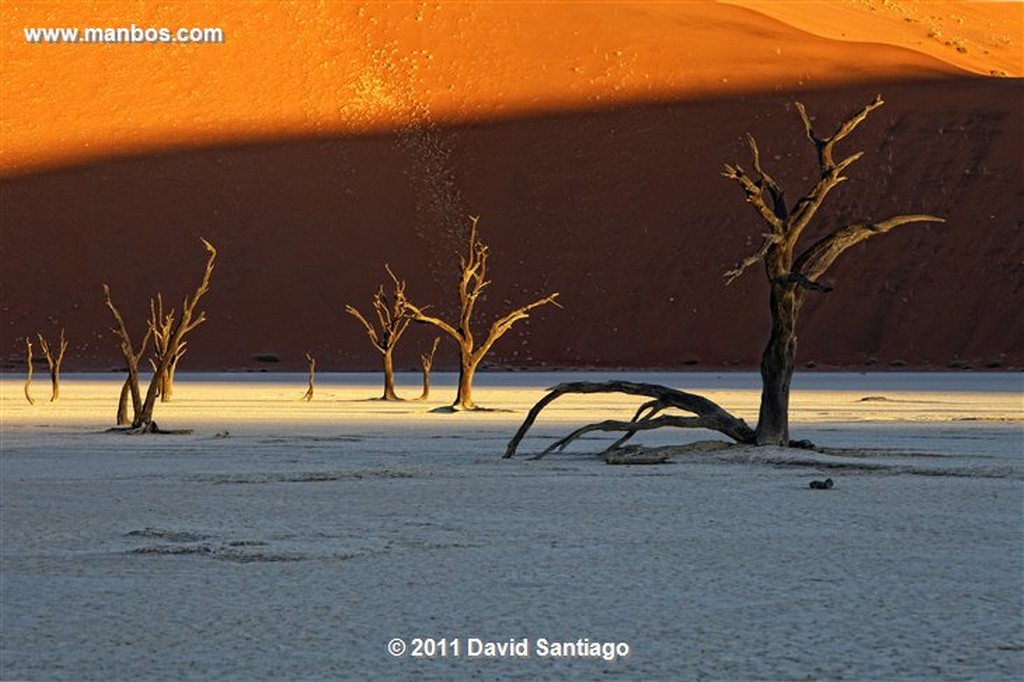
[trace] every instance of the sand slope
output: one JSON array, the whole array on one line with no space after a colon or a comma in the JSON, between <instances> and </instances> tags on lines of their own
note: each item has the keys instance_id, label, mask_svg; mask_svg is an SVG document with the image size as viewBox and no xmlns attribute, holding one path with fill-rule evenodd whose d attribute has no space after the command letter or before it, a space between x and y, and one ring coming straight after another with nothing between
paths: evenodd
<instances>
[{"instance_id":1,"label":"sand slope","mask_svg":"<svg viewBox=\"0 0 1024 682\"><path fill-rule=\"evenodd\" d=\"M15 66L4 74L4 129L2 324L0 351L8 368L18 368L24 335L69 328L69 369L103 369L120 364L99 289L107 281L138 331L149 294L159 290L176 299L199 273L202 235L222 249L206 325L195 334L187 362L192 369L266 368L255 356L278 357L273 367L299 368L311 349L325 369L373 368L378 360L357 326L341 314L344 303L367 304L389 261L408 282L411 297L451 314L450 285L468 214L482 215L481 230L493 248L493 286L481 312L490 315L549 291L561 291L564 311L544 310L499 343L492 362L509 366L754 366L766 334L765 285L756 271L725 289L719 274L756 248L762 228L735 186L718 176L723 162L748 163L742 136L749 130L760 140L768 165L794 198L815 168L791 101L804 100L826 130L880 91L888 101L849 142L848 150L867 152L823 214L815 235L838 223L921 210L947 217L946 225L909 227L854 251L831 273L836 292L809 302L801 331L801 360L840 366L1024 366L1020 296L1024 283L1020 164L1022 105L1020 80L967 75L954 49L947 62L905 39L867 44L822 35L821 25L718 3L622 4L445 4L424 6L339 5L326 14L304 7L266 6L269 19L225 7L220 21L236 27L235 39L224 45L154 57L155 46L3 46ZM276 19L294 28L287 41L246 42L256 22ZM433 334L418 327L398 354L400 366L414 366ZM41 22L34 6L4 6L5 23ZM992 54L992 69L1020 50L1013 42ZM80 7L65 15L67 22L87 21ZM438 366L451 367L453 352L445 346ZM109 21L141 19L127 10ZM74 96L77 88L92 88L92 98Z\"/></svg>"}]
</instances>

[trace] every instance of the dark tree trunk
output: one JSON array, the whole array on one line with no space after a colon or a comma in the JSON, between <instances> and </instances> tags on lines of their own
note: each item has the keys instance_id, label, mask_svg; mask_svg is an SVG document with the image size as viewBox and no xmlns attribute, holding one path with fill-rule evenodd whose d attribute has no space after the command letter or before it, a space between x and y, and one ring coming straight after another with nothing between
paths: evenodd
<instances>
[{"instance_id":1,"label":"dark tree trunk","mask_svg":"<svg viewBox=\"0 0 1024 682\"><path fill-rule=\"evenodd\" d=\"M774 282L771 289L772 332L761 361L762 391L758 424L756 428L756 444L761 445L771 445L788 446L790 440L788 419L791 381L794 370L797 347L796 324L804 293L795 283L784 283Z\"/></svg>"},{"instance_id":2,"label":"dark tree trunk","mask_svg":"<svg viewBox=\"0 0 1024 682\"><path fill-rule=\"evenodd\" d=\"M382 399L392 401L399 400L395 390L394 368L393 363L392 350L388 349L383 353L384 361L384 389Z\"/></svg>"},{"instance_id":3,"label":"dark tree trunk","mask_svg":"<svg viewBox=\"0 0 1024 682\"><path fill-rule=\"evenodd\" d=\"M126 379L121 389L118 405L117 417L116 422L118 426L126 426L131 424L132 420L128 412L128 399L131 392L131 379Z\"/></svg>"},{"instance_id":4,"label":"dark tree trunk","mask_svg":"<svg viewBox=\"0 0 1024 682\"><path fill-rule=\"evenodd\" d=\"M59 400L60 394L60 368L55 366L50 369L50 375L52 391L51 394L51 402L55 402Z\"/></svg>"},{"instance_id":5,"label":"dark tree trunk","mask_svg":"<svg viewBox=\"0 0 1024 682\"><path fill-rule=\"evenodd\" d=\"M421 400L426 400L429 398L431 385L430 384L430 367L424 367L422 377L422 392L419 398Z\"/></svg>"},{"instance_id":6,"label":"dark tree trunk","mask_svg":"<svg viewBox=\"0 0 1024 682\"><path fill-rule=\"evenodd\" d=\"M160 394L161 402L171 402L173 395L173 385L177 362L180 356L176 356L161 378L160 385Z\"/></svg>"},{"instance_id":7,"label":"dark tree trunk","mask_svg":"<svg viewBox=\"0 0 1024 682\"><path fill-rule=\"evenodd\" d=\"M473 410L478 409L472 398L472 387L477 365L472 359L464 357L460 359L460 368L458 390L453 406L458 409Z\"/></svg>"}]
</instances>

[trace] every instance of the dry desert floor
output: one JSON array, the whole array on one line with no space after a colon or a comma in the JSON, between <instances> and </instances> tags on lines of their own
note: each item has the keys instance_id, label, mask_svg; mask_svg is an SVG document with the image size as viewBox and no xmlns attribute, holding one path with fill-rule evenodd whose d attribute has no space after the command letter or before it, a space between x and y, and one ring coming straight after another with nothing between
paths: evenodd
<instances>
[{"instance_id":1,"label":"dry desert floor","mask_svg":"<svg viewBox=\"0 0 1024 682\"><path fill-rule=\"evenodd\" d=\"M394 403L367 400L379 392L378 375L324 375L310 404L298 400L306 388L301 374L187 375L179 379L174 402L157 406L157 420L166 428L194 428L192 435L134 437L109 432L120 382L118 375L68 375L59 403L49 405L46 381L34 382L35 406L24 401L20 376L1 380L2 578L0 676L4 679L849 679L1019 679L1023 673L1024 417L1021 374L799 374L794 388L794 436L844 450L836 456L769 448L697 455L654 466L608 466L595 456L609 440L595 435L539 462L528 459L553 438L592 420L629 417L637 402L623 397L564 397L544 412L516 460L499 457L527 410L551 383L592 377L575 374L480 374L477 402L506 411L438 415L429 411L452 397L453 376L436 375L433 401ZM752 374L635 374L628 377L704 392L751 421L756 417L757 377ZM637 438L649 446L707 438L707 433L655 432ZM418 375L400 376L403 393L418 395ZM832 490L811 490L808 483L830 477Z\"/></svg>"}]
</instances>

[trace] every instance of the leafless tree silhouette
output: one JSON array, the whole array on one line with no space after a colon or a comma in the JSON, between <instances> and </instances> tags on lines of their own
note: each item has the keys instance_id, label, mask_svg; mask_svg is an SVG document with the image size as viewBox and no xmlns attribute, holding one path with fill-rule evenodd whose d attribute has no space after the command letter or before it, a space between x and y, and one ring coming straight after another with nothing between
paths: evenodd
<instances>
[{"instance_id":1,"label":"leafless tree silhouette","mask_svg":"<svg viewBox=\"0 0 1024 682\"><path fill-rule=\"evenodd\" d=\"M120 346L128 367L127 392L123 387L119 403L118 418L119 425L127 421L126 394L131 396L134 415L126 432L137 434L142 433L168 433L159 428L153 420L153 410L169 367L181 353L187 334L206 321L205 311L196 312L199 302L208 291L217 253L216 249L206 240L201 239L208 256L204 274L193 294L184 296L180 317L173 311L164 315L159 293L156 299L151 299L151 312L145 336L139 349L135 350L121 314L111 299L109 287L104 283L105 302L114 317L116 325L114 332L120 340ZM152 360L153 374L144 399L140 393L138 366L149 340L162 334L166 336L166 341L162 347L155 347Z\"/></svg>"},{"instance_id":2,"label":"leafless tree silhouette","mask_svg":"<svg viewBox=\"0 0 1024 682\"><path fill-rule=\"evenodd\" d=\"M431 387L430 382L430 375L435 354L441 339L440 337L435 337L431 349L428 353L421 354L422 375L423 383L422 393L417 400L425 400L429 399Z\"/></svg>"},{"instance_id":3,"label":"leafless tree silhouette","mask_svg":"<svg viewBox=\"0 0 1024 682\"><path fill-rule=\"evenodd\" d=\"M394 293L390 297L386 294L384 285L380 285L373 298L373 306L376 317L376 325L367 320L358 309L350 305L345 305L345 311L354 317L364 328L372 344L383 356L384 370L384 386L382 400L400 400L395 390L393 350L411 322L411 318L406 308L404 291L406 284L395 276L389 266L384 266L393 283Z\"/></svg>"},{"instance_id":4,"label":"leafless tree silhouette","mask_svg":"<svg viewBox=\"0 0 1024 682\"><path fill-rule=\"evenodd\" d=\"M37 333L37 337L39 341L41 349L47 361L49 374L51 382L51 397L50 402L55 402L59 400L60 394L60 370L68 344L65 338L65 331L62 327L57 347L57 354L55 358L47 340L41 333Z\"/></svg>"},{"instance_id":5,"label":"leafless tree silhouette","mask_svg":"<svg viewBox=\"0 0 1024 682\"><path fill-rule=\"evenodd\" d=\"M944 221L936 216L917 214L895 216L884 220L855 223L833 230L801 251L797 244L831 190L847 178L842 173L863 155L861 151L835 162L833 148L883 103L880 96L843 121L830 136L822 137L816 132L803 104L796 103L806 136L815 151L820 172L812 187L793 204L788 206L782 187L762 167L759 149L752 134L746 137L752 157L753 176L738 165L726 165L723 176L738 183L748 201L768 228L760 248L725 274L728 284L754 264L763 263L770 290L771 333L761 361L762 391L758 426L754 429L707 399L666 387L624 382L582 382L559 385L534 406L508 446L505 457L511 457L541 410L558 396L574 393L623 393L650 398L629 421L607 421L581 428L547 449L561 449L579 435L596 430L625 432L608 450L612 451L638 431L664 426L708 428L720 432L738 443L781 446L810 444L789 440L789 399L797 347L796 322L807 292L827 292L832 289L820 280L841 254L856 244L906 224ZM694 416L662 415L669 408L677 408Z\"/></svg>"},{"instance_id":6,"label":"leafless tree silhouette","mask_svg":"<svg viewBox=\"0 0 1024 682\"><path fill-rule=\"evenodd\" d=\"M473 410L478 408L472 397L473 382L478 366L497 340L507 332L516 322L528 318L531 310L547 304L558 305L556 292L512 311L494 321L479 344L471 325L475 309L481 294L490 283L487 279L487 264L489 249L479 238L477 228L479 217L471 216L470 232L466 256L460 256L460 275L457 289L460 307L458 323L451 323L425 313L425 309L405 301L405 305L409 313L416 321L431 324L452 337L457 343L460 353L460 366L458 390L452 409Z\"/></svg>"}]
</instances>

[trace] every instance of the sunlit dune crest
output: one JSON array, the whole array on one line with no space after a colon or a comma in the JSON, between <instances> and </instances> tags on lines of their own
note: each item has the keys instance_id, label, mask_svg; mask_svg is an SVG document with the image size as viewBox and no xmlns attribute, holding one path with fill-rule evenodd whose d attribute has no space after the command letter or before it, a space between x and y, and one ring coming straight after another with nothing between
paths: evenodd
<instances>
[{"instance_id":1,"label":"sunlit dune crest","mask_svg":"<svg viewBox=\"0 0 1024 682\"><path fill-rule=\"evenodd\" d=\"M1020 6L988 3L803 2L676 3L313 3L229 2L102 5L4 3L2 157L2 171L13 172L159 148L385 128L419 122L469 121L560 110L602 107L617 103L757 91L794 90L874 77L919 77L963 72L1021 74ZM23 39L24 27L130 26L212 26L224 29L225 43L201 45L33 45Z\"/></svg>"},{"instance_id":2,"label":"sunlit dune crest","mask_svg":"<svg viewBox=\"0 0 1024 682\"><path fill-rule=\"evenodd\" d=\"M1018 1L970 2L943 0L803 0L799 2L781 2L769 0L719 0L724 4L746 7L800 29L834 40L900 46L938 59L961 69L983 75L1019 77L1024 75L1024 52L1021 45L1024 32L1024 4ZM839 46L847 55L852 52Z\"/></svg>"}]
</instances>

